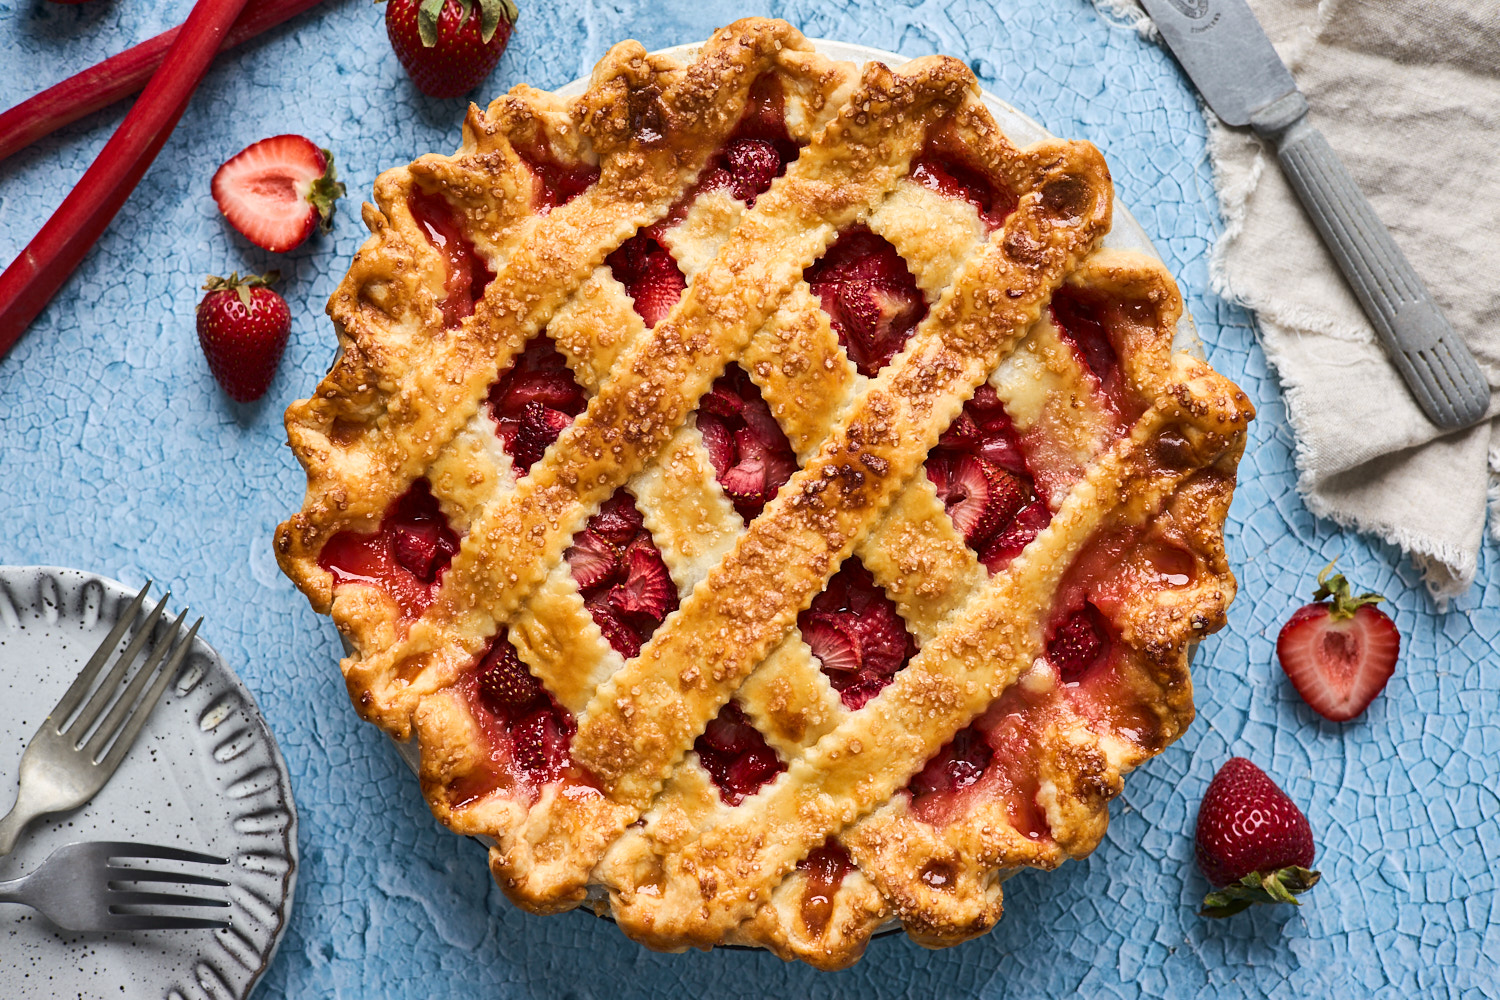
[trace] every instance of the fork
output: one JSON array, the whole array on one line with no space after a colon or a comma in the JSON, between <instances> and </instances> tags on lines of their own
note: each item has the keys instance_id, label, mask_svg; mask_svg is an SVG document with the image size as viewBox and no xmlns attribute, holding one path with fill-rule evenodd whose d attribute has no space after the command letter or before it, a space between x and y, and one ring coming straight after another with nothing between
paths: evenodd
<instances>
[{"instance_id":1,"label":"fork","mask_svg":"<svg viewBox=\"0 0 1500 1000\"><path fill-rule=\"evenodd\" d=\"M171 593L166 594L147 617L113 667L85 704L84 699L129 626L137 619L151 585L148 580L33 737L20 764L20 783L15 805L0 822L0 857L11 852L23 828L35 817L78 807L94 796L112 776L180 666L203 619L194 624L153 682L152 677L180 632L186 609L172 623L163 641L152 644L144 666L137 671L118 698L114 698L131 667L149 643Z\"/></svg>"},{"instance_id":2,"label":"fork","mask_svg":"<svg viewBox=\"0 0 1500 1000\"><path fill-rule=\"evenodd\" d=\"M19 903L39 911L59 928L71 931L99 931L163 929L228 928L229 920L164 913L136 913L140 907L229 907L226 899L126 888L130 883L156 883L227 888L227 881L202 875L111 864L111 860L156 859L206 865L227 865L226 859L170 847L122 842L83 842L58 848L35 870L20 878L0 883L0 902Z\"/></svg>"}]
</instances>

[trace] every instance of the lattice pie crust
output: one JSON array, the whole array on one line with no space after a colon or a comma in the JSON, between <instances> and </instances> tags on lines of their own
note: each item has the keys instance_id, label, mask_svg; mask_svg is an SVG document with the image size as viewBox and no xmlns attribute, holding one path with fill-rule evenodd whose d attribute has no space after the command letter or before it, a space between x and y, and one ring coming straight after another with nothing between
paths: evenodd
<instances>
[{"instance_id":1,"label":"lattice pie crust","mask_svg":"<svg viewBox=\"0 0 1500 1000\"><path fill-rule=\"evenodd\" d=\"M1187 648L1222 625L1235 589L1221 535L1252 407L1242 392L1199 360L1171 349L1182 300L1156 260L1098 248L1110 225L1112 186L1103 158L1089 143L1050 141L1016 150L996 128L967 66L946 56L917 59L898 70L828 61L787 23L749 18L718 31L688 65L621 42L597 66L586 94L572 101L522 86L467 116L462 148L383 173L363 217L372 234L328 305L343 352L314 395L287 410L288 438L309 479L304 505L275 535L280 566L355 647L342 666L355 708L391 735L420 742L422 788L435 815L455 832L492 837L491 872L513 901L538 913L594 905L651 948L752 944L829 969L855 962L875 928L896 920L921 944L946 947L986 931L1001 917L1001 881L1023 866L1049 869L1098 845L1123 774L1175 741L1193 717ZM923 466L972 395L987 382L1020 440L1040 521L1015 554L980 562ZM628 661L592 617L565 553L620 487L628 489L675 588L673 610ZM902 349L870 378L858 372L806 274L844 232L862 227L896 248L927 307ZM799 614L856 558L895 607L917 652L853 709L798 628ZM748 524L720 484L694 409L731 362L748 374L796 455L796 473ZM498 432L489 390L536 336L550 338L588 402L526 471ZM782 115L794 158L759 195L703 179L756 103ZM662 219L656 231L687 285L653 329L605 257ZM474 678L505 641L524 665L556 767L534 766L536 737L517 735ZM777 764L735 795L705 768L705 730L731 700ZM390 517L425 489L424 553L331 572L328 543L378 555ZM934 155L970 186L944 187L912 165ZM987 219L976 189L1015 196ZM1083 325L1061 319L1061 296L1086 307Z\"/></svg>"}]
</instances>

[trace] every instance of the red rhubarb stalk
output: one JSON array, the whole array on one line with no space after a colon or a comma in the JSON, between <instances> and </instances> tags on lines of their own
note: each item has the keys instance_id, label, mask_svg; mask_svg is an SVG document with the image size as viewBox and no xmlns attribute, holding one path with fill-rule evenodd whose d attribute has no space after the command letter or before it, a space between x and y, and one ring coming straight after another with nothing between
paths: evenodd
<instances>
[{"instance_id":1,"label":"red rhubarb stalk","mask_svg":"<svg viewBox=\"0 0 1500 1000\"><path fill-rule=\"evenodd\" d=\"M43 91L0 114L0 161L53 131L139 91L159 65L180 30L179 25L107 59ZM317 5L323 0L251 0L223 41L219 51L230 49Z\"/></svg>"},{"instance_id":2,"label":"red rhubarb stalk","mask_svg":"<svg viewBox=\"0 0 1500 1000\"><path fill-rule=\"evenodd\" d=\"M161 65L90 168L33 240L0 276L0 357L4 356L58 290L122 206L177 124L192 94L247 0L198 0Z\"/></svg>"}]
</instances>

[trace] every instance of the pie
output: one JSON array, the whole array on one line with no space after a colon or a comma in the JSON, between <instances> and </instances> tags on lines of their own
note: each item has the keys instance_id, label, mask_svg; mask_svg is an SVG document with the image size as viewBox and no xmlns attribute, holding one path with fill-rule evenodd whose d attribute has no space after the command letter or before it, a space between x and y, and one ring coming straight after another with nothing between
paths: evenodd
<instances>
[{"instance_id":1,"label":"pie","mask_svg":"<svg viewBox=\"0 0 1500 1000\"><path fill-rule=\"evenodd\" d=\"M966 65L947 57L920 58L897 70L829 61L786 22L747 18L717 32L688 63L621 42L596 66L585 95L570 100L522 86L466 117L462 148L383 173L363 217L372 234L329 303L342 353L313 396L287 410L289 442L308 475L304 505L276 533L279 564L353 647L342 667L355 709L397 739L418 741L423 795L451 830L490 838L490 871L512 901L537 913L589 906L653 949L749 944L829 969L854 963L877 928L897 923L922 945L946 946L986 932L1001 915L1001 882L1022 867L1050 869L1097 847L1125 773L1175 741L1192 718L1189 647L1222 625L1235 589L1221 537L1252 406L1237 387L1171 343L1183 305L1172 278L1154 258L1102 249L1114 194L1104 159L1091 144L1051 140L1018 150L998 130Z\"/></svg>"}]
</instances>

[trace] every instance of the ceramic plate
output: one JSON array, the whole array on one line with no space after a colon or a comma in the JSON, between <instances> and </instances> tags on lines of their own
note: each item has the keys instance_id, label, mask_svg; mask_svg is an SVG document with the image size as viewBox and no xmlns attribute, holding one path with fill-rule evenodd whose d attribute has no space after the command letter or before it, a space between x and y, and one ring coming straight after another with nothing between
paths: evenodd
<instances>
[{"instance_id":1,"label":"ceramic plate","mask_svg":"<svg viewBox=\"0 0 1500 1000\"><path fill-rule=\"evenodd\" d=\"M269 964L288 922L297 868L296 815L285 763L249 691L200 636L177 677L111 781L88 803L74 812L41 818L28 827L13 854L0 859L0 881L31 871L57 847L82 840L116 840L169 845L228 858L232 863L212 873L230 882L228 916L230 929L78 934L58 930L28 908L0 903L0 998L94 997L244 1000ZM0 567L0 814L8 810L14 796L20 759L31 737L139 588L74 570L39 567Z\"/></svg>"}]
</instances>

